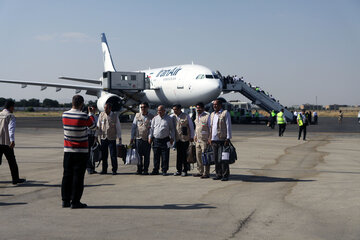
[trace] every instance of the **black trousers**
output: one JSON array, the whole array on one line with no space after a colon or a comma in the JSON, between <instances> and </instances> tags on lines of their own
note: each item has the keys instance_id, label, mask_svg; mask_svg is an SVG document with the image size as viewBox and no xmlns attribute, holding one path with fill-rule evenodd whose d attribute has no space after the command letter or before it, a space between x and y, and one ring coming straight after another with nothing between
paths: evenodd
<instances>
[{"instance_id":1,"label":"black trousers","mask_svg":"<svg viewBox=\"0 0 360 240\"><path fill-rule=\"evenodd\" d=\"M228 178L230 174L229 166L229 162L227 161L223 161L221 160L222 152L225 141L212 141L212 145L211 143L214 153L215 162L215 166L216 176L219 177L224 178Z\"/></svg>"},{"instance_id":2,"label":"black trousers","mask_svg":"<svg viewBox=\"0 0 360 240\"><path fill-rule=\"evenodd\" d=\"M95 167L91 161L90 156L90 155L89 153L89 157L87 163L87 168L88 172L93 172L95 169ZM91 148L93 145L95 141L95 136L93 135L88 135L88 138L89 148L88 148L90 154L90 152Z\"/></svg>"},{"instance_id":3,"label":"black trousers","mask_svg":"<svg viewBox=\"0 0 360 240\"><path fill-rule=\"evenodd\" d=\"M286 128L286 124L278 124L279 128L279 136L283 136L284 133Z\"/></svg>"},{"instance_id":4,"label":"black trousers","mask_svg":"<svg viewBox=\"0 0 360 240\"><path fill-rule=\"evenodd\" d=\"M183 172L187 173L190 167L188 163L187 162L187 152L189 145L189 141L184 142L180 141L177 141L176 143L177 155L176 166L177 170L179 173Z\"/></svg>"},{"instance_id":5,"label":"black trousers","mask_svg":"<svg viewBox=\"0 0 360 240\"><path fill-rule=\"evenodd\" d=\"M86 169L86 164L88 160L88 153L79 153L65 152L64 154L63 167L64 169L61 189L62 199L64 201L72 201L72 203L79 203L83 193L84 187L84 177Z\"/></svg>"},{"instance_id":6,"label":"black trousers","mask_svg":"<svg viewBox=\"0 0 360 240\"><path fill-rule=\"evenodd\" d=\"M307 139L306 138L306 125L302 125L304 126L299 126L299 131L298 140L300 140L302 132L303 130L303 140Z\"/></svg>"},{"instance_id":7,"label":"black trousers","mask_svg":"<svg viewBox=\"0 0 360 240\"><path fill-rule=\"evenodd\" d=\"M160 157L161 159L161 164L162 172L167 172L169 167L169 156L170 152L168 147L166 143L170 141L170 139L168 138L161 139L155 138L153 140L154 164L153 172L159 173L160 163Z\"/></svg>"},{"instance_id":8,"label":"black trousers","mask_svg":"<svg viewBox=\"0 0 360 240\"><path fill-rule=\"evenodd\" d=\"M14 149L9 147L8 145L0 145L0 161L1 163L2 155L5 155L9 165L12 178L12 181L15 181L19 179L19 172L18 167L14 153Z\"/></svg>"},{"instance_id":9,"label":"black trousers","mask_svg":"<svg viewBox=\"0 0 360 240\"><path fill-rule=\"evenodd\" d=\"M136 139L135 142L136 149L140 157L140 162L138 165L138 172L148 172L148 170L150 162L150 156L151 146L148 142L141 139Z\"/></svg>"},{"instance_id":10,"label":"black trousers","mask_svg":"<svg viewBox=\"0 0 360 240\"><path fill-rule=\"evenodd\" d=\"M112 172L117 172L118 168L117 154L116 141L117 140L112 140L104 139L106 140L101 140L101 144L102 160L102 172L107 172L108 164L108 149L110 149L110 155L112 167Z\"/></svg>"}]
</instances>

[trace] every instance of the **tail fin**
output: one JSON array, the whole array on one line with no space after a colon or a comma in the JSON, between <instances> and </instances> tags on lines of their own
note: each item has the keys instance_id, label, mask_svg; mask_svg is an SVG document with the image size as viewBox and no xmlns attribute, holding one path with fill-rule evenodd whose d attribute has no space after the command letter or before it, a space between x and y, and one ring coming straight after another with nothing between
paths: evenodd
<instances>
[{"instance_id":1,"label":"tail fin","mask_svg":"<svg viewBox=\"0 0 360 240\"><path fill-rule=\"evenodd\" d=\"M105 33L102 33L101 36L101 42L103 55L104 67L104 71L107 72L107 71L114 72L116 71L114 66L113 62L108 45L106 38Z\"/></svg>"}]
</instances>

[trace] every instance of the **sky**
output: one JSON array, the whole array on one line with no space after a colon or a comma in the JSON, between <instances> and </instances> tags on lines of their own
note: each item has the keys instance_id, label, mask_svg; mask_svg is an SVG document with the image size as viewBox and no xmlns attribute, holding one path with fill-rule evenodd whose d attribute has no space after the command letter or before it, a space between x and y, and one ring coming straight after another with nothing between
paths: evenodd
<instances>
[{"instance_id":1,"label":"sky","mask_svg":"<svg viewBox=\"0 0 360 240\"><path fill-rule=\"evenodd\" d=\"M221 1L201 0L188 0L116 1L104 0L100 1L0 0L0 79L7 79L69 83L64 80L59 80L58 76L64 76L97 79L102 75L103 68L100 38L101 32L105 32L115 65L118 70L128 71L190 63L203 65L213 70L218 70L224 75L237 75L269 92L284 105L289 106L307 103L324 105L333 104L360 105L360 0L271 0L225 0ZM32 87L22 88L18 85L1 84L0 83L0 97L20 99L43 98L57 99L61 102L70 102L74 91L64 89L57 93L53 87L40 92L40 87ZM95 100L90 96L85 96L87 100ZM241 100L247 99L239 96Z\"/></svg>"}]
</instances>

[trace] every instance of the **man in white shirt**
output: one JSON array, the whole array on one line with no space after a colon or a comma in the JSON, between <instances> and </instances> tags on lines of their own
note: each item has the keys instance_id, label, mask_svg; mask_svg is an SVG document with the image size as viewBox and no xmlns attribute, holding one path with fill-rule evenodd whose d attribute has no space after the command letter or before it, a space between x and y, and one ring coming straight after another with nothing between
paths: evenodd
<instances>
[{"instance_id":1,"label":"man in white shirt","mask_svg":"<svg viewBox=\"0 0 360 240\"><path fill-rule=\"evenodd\" d=\"M16 120L13 114L14 110L15 102L10 100L5 103L4 110L0 114L0 166L1 164L2 155L4 154L8 162L10 169L12 177L12 182L14 185L16 184L25 182L27 180L19 178L19 172L18 167L14 153L15 141L15 134Z\"/></svg>"},{"instance_id":2,"label":"man in white shirt","mask_svg":"<svg viewBox=\"0 0 360 240\"><path fill-rule=\"evenodd\" d=\"M158 115L153 118L151 122L151 126L149 136L149 144L153 144L154 162L154 167L151 175L159 175L160 161L161 158L161 162L162 174L163 176L167 176L167 172L169 167L169 156L170 152L169 149L171 145L173 145L175 137L175 132L173 120L170 116L166 114L165 107L161 104L157 109L157 113Z\"/></svg>"},{"instance_id":3,"label":"man in white shirt","mask_svg":"<svg viewBox=\"0 0 360 240\"><path fill-rule=\"evenodd\" d=\"M217 180L228 181L229 176L230 174L229 165L228 161L221 159L221 156L223 147L228 145L232 136L231 133L231 120L230 115L228 111L222 109L222 101L217 99L213 103L214 112L211 113L210 118L211 123L210 124L210 139L211 143L214 153L215 163L216 177L212 179Z\"/></svg>"}]
</instances>

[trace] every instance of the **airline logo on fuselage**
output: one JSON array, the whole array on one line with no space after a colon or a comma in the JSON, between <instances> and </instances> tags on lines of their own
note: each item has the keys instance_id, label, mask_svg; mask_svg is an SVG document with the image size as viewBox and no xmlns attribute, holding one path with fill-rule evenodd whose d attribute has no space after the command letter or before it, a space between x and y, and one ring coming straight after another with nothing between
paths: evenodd
<instances>
[{"instance_id":1,"label":"airline logo on fuselage","mask_svg":"<svg viewBox=\"0 0 360 240\"><path fill-rule=\"evenodd\" d=\"M183 69L180 67L176 67L172 69L162 70L155 76L157 77L161 77L172 76L176 76L179 71Z\"/></svg>"}]
</instances>

